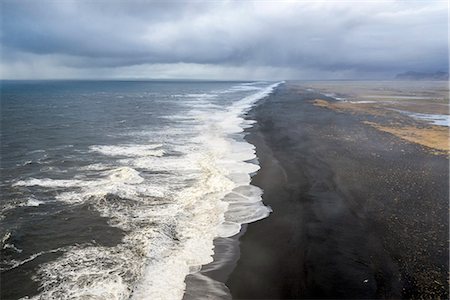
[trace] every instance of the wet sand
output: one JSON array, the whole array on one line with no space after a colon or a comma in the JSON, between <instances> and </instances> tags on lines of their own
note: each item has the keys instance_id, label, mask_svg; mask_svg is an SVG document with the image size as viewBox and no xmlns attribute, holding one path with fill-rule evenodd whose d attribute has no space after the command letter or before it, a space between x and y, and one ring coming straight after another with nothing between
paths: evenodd
<instances>
[{"instance_id":1,"label":"wet sand","mask_svg":"<svg viewBox=\"0 0 450 300\"><path fill-rule=\"evenodd\" d=\"M255 127L249 130L248 141L256 145L261 168L252 183L264 189L264 202L275 210L268 218L249 225L246 232L240 239L240 257L234 270L226 283L234 299L329 298L448 298L448 215L449 177L448 156L442 153L431 153L428 148L377 129L365 122L373 120L362 114L334 110L314 105L314 99L334 100L307 88L303 83L288 82L250 112L250 118L257 120ZM375 117L378 124L386 125L390 121L388 115Z\"/></svg>"}]
</instances>

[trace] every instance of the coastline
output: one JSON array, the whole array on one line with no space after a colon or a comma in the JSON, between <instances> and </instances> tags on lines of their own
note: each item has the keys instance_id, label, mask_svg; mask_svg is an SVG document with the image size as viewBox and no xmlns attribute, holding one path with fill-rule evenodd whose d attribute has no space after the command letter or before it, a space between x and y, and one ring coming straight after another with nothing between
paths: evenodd
<instances>
[{"instance_id":1,"label":"coastline","mask_svg":"<svg viewBox=\"0 0 450 300\"><path fill-rule=\"evenodd\" d=\"M214 250L213 261L207 265L203 265L199 272L188 275L185 280L186 286L186 291L182 300L209 299L233 299L232 294L226 284L233 273L240 258L240 240L246 233L248 227L268 219L272 216L270 214L268 217L251 223L243 224L240 232L232 237L226 238L217 237L214 241ZM245 129L245 140L256 147L255 149L258 162L261 167L252 178L251 184L261 187L263 182L272 181L274 187L278 186L281 187L286 175L273 156L270 149L265 143L263 137L258 131L254 129L255 124L251 127ZM272 189L269 191L264 191L263 199L264 205L271 206L264 202L264 198L268 197L269 192L273 197L278 191ZM279 87L266 98L259 101L256 106L260 105L268 98L275 94ZM246 114L246 119L252 119L251 115L251 111ZM278 180L282 181L277 184L274 180Z\"/></svg>"},{"instance_id":2,"label":"coastline","mask_svg":"<svg viewBox=\"0 0 450 300\"><path fill-rule=\"evenodd\" d=\"M251 183L264 189L263 202L273 208L273 213L267 218L249 225L246 234L240 238L240 260L226 283L234 299L323 298L362 298L447 297L448 237L448 157L441 155L433 155L421 146L404 141L361 122L358 115L341 113L314 106L310 101L319 98L331 99L321 94L302 89L298 84L288 82L248 112L257 122L246 137L249 142L255 145L261 168Z\"/></svg>"},{"instance_id":3,"label":"coastline","mask_svg":"<svg viewBox=\"0 0 450 300\"><path fill-rule=\"evenodd\" d=\"M210 299L216 299L227 300L232 299L230 291L225 283L236 266L240 256L240 244L239 239L245 234L248 224L243 224L240 232L232 237L225 238L219 237L214 240L214 249L213 260L210 264L203 265L200 271L187 275L185 281L187 287L183 296L183 300Z\"/></svg>"},{"instance_id":4,"label":"coastline","mask_svg":"<svg viewBox=\"0 0 450 300\"><path fill-rule=\"evenodd\" d=\"M245 232L248 225L270 216L271 209L263 204L259 189L252 183L255 172L246 171L245 180L240 182L222 201L229 204L229 209L225 214L225 223L239 224L239 231L233 231L232 236L228 235L216 237L213 241L213 253L211 262L201 266L199 270L194 269L192 273L188 274L185 279L185 291L183 297L184 300L196 299L231 299L231 295L229 290L225 283L235 267L239 258L239 239ZM236 102L231 106L230 111L235 113L239 116L236 120L240 122L239 126L243 129L237 135L249 148L252 152L252 157L242 162L246 165L256 166L256 175L259 171L259 167L258 158L252 150L254 145L245 138L253 126L253 120L248 118L248 112L261 101L274 93L279 85L285 82L276 82L258 92L248 96ZM227 214L237 208L246 210L245 214L238 215L235 219L231 213L231 220L229 220ZM237 207L239 202L232 201L228 203L227 196L236 197L244 197L243 207ZM252 201L245 203L245 199L255 197ZM251 194L256 190L258 191L255 195ZM246 196L247 192L251 196ZM250 209L254 209L253 213Z\"/></svg>"}]
</instances>

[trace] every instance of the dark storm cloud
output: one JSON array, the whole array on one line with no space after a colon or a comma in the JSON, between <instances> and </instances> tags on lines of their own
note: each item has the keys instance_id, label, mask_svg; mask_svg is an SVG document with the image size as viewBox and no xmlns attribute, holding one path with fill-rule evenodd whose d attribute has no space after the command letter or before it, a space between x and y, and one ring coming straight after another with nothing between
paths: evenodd
<instances>
[{"instance_id":1,"label":"dark storm cloud","mask_svg":"<svg viewBox=\"0 0 450 300\"><path fill-rule=\"evenodd\" d=\"M391 74L407 70L428 71L447 70L448 60L447 37L447 3L436 1L393 1L332 2L280 1L239 2L235 1L13 1L2 1L2 66L6 71L3 76L14 76L14 72L41 69L47 74L58 76L58 69L67 76L86 73L103 76L101 70L106 68L111 71L135 67L145 73L142 66L148 66L150 70L155 70L155 66L163 65L169 75L177 76L177 68L181 68L180 76L189 72L184 64L189 64L201 71L238 68L243 74L255 74L255 68L264 73L259 76L271 77L273 72L291 77L303 77L306 69L311 78L327 74L343 74L371 76Z\"/></svg>"}]
</instances>

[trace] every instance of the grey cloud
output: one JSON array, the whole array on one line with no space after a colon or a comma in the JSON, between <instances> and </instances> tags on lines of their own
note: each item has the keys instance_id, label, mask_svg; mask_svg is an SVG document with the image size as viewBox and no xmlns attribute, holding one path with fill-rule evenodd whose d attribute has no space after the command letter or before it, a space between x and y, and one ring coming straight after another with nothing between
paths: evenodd
<instances>
[{"instance_id":1,"label":"grey cloud","mask_svg":"<svg viewBox=\"0 0 450 300\"><path fill-rule=\"evenodd\" d=\"M299 70L298 76L303 76L301 70L308 70L317 75L328 73L385 75L408 70L431 71L448 69L447 27L447 3L440 1L417 2L393 1L346 2L268 1L251 2L219 1L2 1L2 27L1 42L3 50L2 65L9 65L9 71L15 63L26 69L26 62L41 58L65 68L87 70L161 64L177 66L181 63L230 68L258 68L266 70L283 69L292 76L296 76L294 70Z\"/></svg>"}]
</instances>

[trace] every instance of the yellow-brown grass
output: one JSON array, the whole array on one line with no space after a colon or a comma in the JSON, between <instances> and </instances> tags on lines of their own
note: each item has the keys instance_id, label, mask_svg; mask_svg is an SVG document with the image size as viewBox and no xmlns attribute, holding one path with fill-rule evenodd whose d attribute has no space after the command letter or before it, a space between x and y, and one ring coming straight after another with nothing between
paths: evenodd
<instances>
[{"instance_id":1,"label":"yellow-brown grass","mask_svg":"<svg viewBox=\"0 0 450 300\"><path fill-rule=\"evenodd\" d=\"M390 133L398 137L407 141L419 144L426 147L449 153L450 152L449 141L449 130L447 127L439 126L420 127L412 126L387 126L378 124L373 122L369 122L365 121L364 123L369 125L381 131Z\"/></svg>"},{"instance_id":2,"label":"yellow-brown grass","mask_svg":"<svg viewBox=\"0 0 450 300\"><path fill-rule=\"evenodd\" d=\"M347 102L332 102L321 99L316 99L312 101L313 105L341 112L346 112L354 114L376 115L389 116L391 120L390 124L380 124L363 120L363 123L367 124L381 131L390 133L404 140L424 146L438 151L434 153L450 153L449 138L449 128L441 126L422 126L402 125L402 120L407 117L398 113L386 109L375 104L363 104Z\"/></svg>"}]
</instances>

